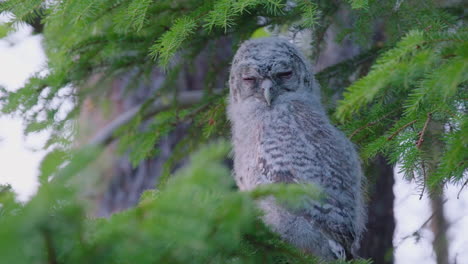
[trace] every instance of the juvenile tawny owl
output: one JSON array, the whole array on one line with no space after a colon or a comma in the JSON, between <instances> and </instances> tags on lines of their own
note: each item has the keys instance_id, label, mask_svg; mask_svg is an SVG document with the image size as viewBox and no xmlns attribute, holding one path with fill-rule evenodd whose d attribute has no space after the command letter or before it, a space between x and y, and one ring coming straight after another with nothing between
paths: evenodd
<instances>
[{"instance_id":1,"label":"juvenile tawny owl","mask_svg":"<svg viewBox=\"0 0 468 264\"><path fill-rule=\"evenodd\" d=\"M275 38L263 38L246 41L238 50L233 60L229 81L230 91L228 115L232 125L235 176L237 184L241 190L250 190L261 184L280 183L314 184L319 187L324 195L322 200L307 199L305 205L298 208L287 208L279 204L271 197L258 203L264 214L264 221L286 240L307 252L327 260L348 258L354 255L358 245L365 221L361 182L363 177L358 156L351 142L330 123L321 104L319 86L313 76L308 62L298 50L286 40Z\"/></svg>"}]
</instances>

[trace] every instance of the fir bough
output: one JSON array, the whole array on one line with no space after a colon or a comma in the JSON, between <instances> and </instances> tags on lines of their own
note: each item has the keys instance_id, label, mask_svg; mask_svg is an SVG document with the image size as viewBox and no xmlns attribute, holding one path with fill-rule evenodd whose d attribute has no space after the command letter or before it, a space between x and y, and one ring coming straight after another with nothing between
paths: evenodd
<instances>
[{"instance_id":1,"label":"fir bough","mask_svg":"<svg viewBox=\"0 0 468 264\"><path fill-rule=\"evenodd\" d=\"M360 121L348 122L346 126L353 137L366 136L361 141L363 157L371 158L380 153L385 153L392 161L401 163L403 172L410 178L434 188L448 182L463 184L466 180L467 158L467 142L457 137L466 132L466 106L468 71L468 36L465 28L455 26L441 31L411 31L393 48L385 52L375 63L368 74L348 87L335 115L344 123L352 117ZM445 142L441 148L441 153L428 155L429 149L437 146L423 147L429 141ZM440 124L438 131L432 131L431 124ZM434 164L430 170L428 164ZM448 162L449 157L455 162Z\"/></svg>"}]
</instances>

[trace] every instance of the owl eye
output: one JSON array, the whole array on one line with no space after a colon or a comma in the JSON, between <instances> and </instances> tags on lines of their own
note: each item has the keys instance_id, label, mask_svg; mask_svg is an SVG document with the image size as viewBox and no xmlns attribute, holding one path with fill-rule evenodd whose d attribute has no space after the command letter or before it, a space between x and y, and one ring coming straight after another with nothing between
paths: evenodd
<instances>
[{"instance_id":1,"label":"owl eye","mask_svg":"<svg viewBox=\"0 0 468 264\"><path fill-rule=\"evenodd\" d=\"M250 83L252 83L256 81L256 78L254 77L248 76L250 77L243 77L243 81Z\"/></svg>"},{"instance_id":2,"label":"owl eye","mask_svg":"<svg viewBox=\"0 0 468 264\"><path fill-rule=\"evenodd\" d=\"M283 79L288 79L292 77L292 71L289 71L285 72L281 72L277 74L277 77Z\"/></svg>"}]
</instances>

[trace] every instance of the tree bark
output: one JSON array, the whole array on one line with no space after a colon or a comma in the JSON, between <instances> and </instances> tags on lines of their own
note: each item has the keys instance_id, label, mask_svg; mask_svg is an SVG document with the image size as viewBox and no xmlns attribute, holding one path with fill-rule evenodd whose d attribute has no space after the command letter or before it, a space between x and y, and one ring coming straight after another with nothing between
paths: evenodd
<instances>
[{"instance_id":1,"label":"tree bark","mask_svg":"<svg viewBox=\"0 0 468 264\"><path fill-rule=\"evenodd\" d=\"M368 216L367 229L363 237L358 254L363 258L368 259L372 259L373 263L380 264L390 264L394 262L393 251L393 237L395 226L395 221L393 208L394 206L394 195L393 191L394 179L393 166L389 165L386 159L382 156L378 156L366 167L366 175L370 182L368 190L369 199L368 204Z\"/></svg>"},{"instance_id":2,"label":"tree bark","mask_svg":"<svg viewBox=\"0 0 468 264\"><path fill-rule=\"evenodd\" d=\"M434 237L432 244L434 252L436 256L436 262L439 264L449 264L449 242L447 238L447 231L449 226L444 214L444 207L443 188L440 184L428 190L429 192L430 203L433 214L431 221L431 227ZM444 122L441 120L434 120L432 113L429 113L427 117L426 124L420 134L421 149L425 158L428 162L422 164L422 171L425 181L435 174L443 152L445 143L442 140L442 136L444 132Z\"/></svg>"},{"instance_id":3,"label":"tree bark","mask_svg":"<svg viewBox=\"0 0 468 264\"><path fill-rule=\"evenodd\" d=\"M430 200L431 208L433 212L433 217L431 221L431 227L434 237L432 244L436 257L436 264L449 264L449 243L447 237L448 224L444 214L444 202L443 193L441 190L439 193L430 193Z\"/></svg>"}]
</instances>

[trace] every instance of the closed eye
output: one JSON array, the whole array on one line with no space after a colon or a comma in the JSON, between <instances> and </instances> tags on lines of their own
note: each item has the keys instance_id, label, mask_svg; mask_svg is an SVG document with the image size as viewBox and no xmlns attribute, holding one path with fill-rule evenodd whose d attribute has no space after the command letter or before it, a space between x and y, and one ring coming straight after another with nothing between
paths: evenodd
<instances>
[{"instance_id":1,"label":"closed eye","mask_svg":"<svg viewBox=\"0 0 468 264\"><path fill-rule=\"evenodd\" d=\"M277 74L277 77L284 79L288 79L292 77L292 71L289 71L285 72L281 72Z\"/></svg>"},{"instance_id":2,"label":"closed eye","mask_svg":"<svg viewBox=\"0 0 468 264\"><path fill-rule=\"evenodd\" d=\"M257 79L254 77L243 77L243 80L249 82L253 82Z\"/></svg>"}]
</instances>

